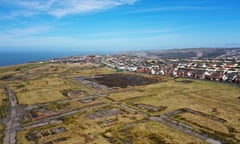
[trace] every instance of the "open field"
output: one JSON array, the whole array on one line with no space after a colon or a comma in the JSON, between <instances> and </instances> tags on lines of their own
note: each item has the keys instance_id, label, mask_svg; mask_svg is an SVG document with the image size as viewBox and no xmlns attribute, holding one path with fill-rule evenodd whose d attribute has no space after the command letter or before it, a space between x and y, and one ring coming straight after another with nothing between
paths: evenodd
<instances>
[{"instance_id":1,"label":"open field","mask_svg":"<svg viewBox=\"0 0 240 144\"><path fill-rule=\"evenodd\" d=\"M60 65L44 64L40 65L19 66L17 69L20 69L18 73L16 71L14 74L8 75L12 72L9 70L5 70L7 71L6 75L7 75L6 79L10 86L14 88L20 104L33 104L50 102L67 99L67 97L63 96L63 90L81 90L89 94L91 94L94 90L90 88L84 86L80 86L76 81L73 81L74 75L78 76L83 75L94 73L98 73L102 74L106 73L113 72L113 70L106 68L101 68L92 70L93 65L89 65L87 64L83 66L74 64L68 65ZM92 69L87 69L88 66ZM12 66L11 69L15 69Z\"/></svg>"},{"instance_id":2,"label":"open field","mask_svg":"<svg viewBox=\"0 0 240 144\"><path fill-rule=\"evenodd\" d=\"M208 127L213 131L219 131L223 133L228 133L227 127L232 127L236 131L234 135L239 140L240 124L240 108L238 104L240 101L240 88L236 86L227 85L204 81L185 82L185 80L183 84L181 79L175 81L171 80L167 82L163 83L154 84L143 87L138 87L128 91L114 93L110 94L110 97L115 100L129 103L142 104L150 105L156 107L167 107L165 110L157 112L152 113L152 115L159 115L176 110L182 108L188 108L202 112L222 118L226 120L226 123L222 124L196 115L186 114L182 115L189 115L184 117L189 121L193 121L198 125ZM145 110L138 108L141 112Z\"/></svg>"},{"instance_id":3,"label":"open field","mask_svg":"<svg viewBox=\"0 0 240 144\"><path fill-rule=\"evenodd\" d=\"M182 143L187 144L194 143L201 144L205 144L205 142L200 139L190 136L176 130L170 128L162 124L155 122L150 121L145 123L140 123L128 128L122 129L113 129L109 131L106 135L108 135L110 141L113 141L113 143L124 142L122 143L141 144L169 144L167 143L176 144Z\"/></svg>"},{"instance_id":4,"label":"open field","mask_svg":"<svg viewBox=\"0 0 240 144\"><path fill-rule=\"evenodd\" d=\"M2 87L0 87L0 107L2 107L4 103L4 99L6 99L7 98L5 89Z\"/></svg>"},{"instance_id":5,"label":"open field","mask_svg":"<svg viewBox=\"0 0 240 144\"><path fill-rule=\"evenodd\" d=\"M4 134L4 127L1 123L0 126L0 142L4 141L3 140Z\"/></svg>"},{"instance_id":6,"label":"open field","mask_svg":"<svg viewBox=\"0 0 240 144\"><path fill-rule=\"evenodd\" d=\"M81 144L90 143L96 143L107 144L107 142L99 133L103 132L102 128L95 123L80 116L76 115L74 116L65 118L63 123L61 124L55 125L57 124L50 125L43 127L38 128L33 131L34 130L27 130L19 132L18 135L17 139L19 144L34 143L43 143L53 142L62 144L67 143L77 143ZM63 129L62 133L61 131L60 131L56 133L50 132L55 128L59 128L59 127ZM29 137L27 141L26 135L28 137L32 136L32 141Z\"/></svg>"},{"instance_id":7,"label":"open field","mask_svg":"<svg viewBox=\"0 0 240 144\"><path fill-rule=\"evenodd\" d=\"M42 143L53 142L63 137L67 138L62 141L59 141L59 143L78 143L82 144L89 143L99 143L108 144L108 141L103 137L102 133L105 133L109 129L115 127L115 125L120 125L125 124L139 120L143 118L141 115L137 114L135 115L132 113L119 108L116 106L109 106L99 109L91 110L61 119L60 124L54 124L37 128L33 130L25 130L18 133L17 139L19 144L24 143ZM59 128L66 129L54 135L51 131L55 128ZM29 140L29 136L31 136L33 140Z\"/></svg>"},{"instance_id":8,"label":"open field","mask_svg":"<svg viewBox=\"0 0 240 144\"><path fill-rule=\"evenodd\" d=\"M110 97L114 99L129 102L136 102L145 104L149 104L155 106L165 105L169 108L165 112L171 111L175 109L186 107L192 108L197 110L201 109L206 112L211 113L215 113L212 112L213 108L217 108L218 112L215 112L216 115L231 116L227 112L233 113L238 111L240 107L236 104L239 103L239 96L240 91L239 87L232 86L228 85L209 82L201 81L195 81L189 84L183 84L172 81L167 81L169 82L149 85L144 87L138 87L131 91L120 92L111 94ZM223 111L228 111L226 112L220 112Z\"/></svg>"},{"instance_id":9,"label":"open field","mask_svg":"<svg viewBox=\"0 0 240 144\"><path fill-rule=\"evenodd\" d=\"M7 85L13 90L17 97L19 106L21 106L21 127L17 132L17 143L22 144L35 144L40 143L45 144L58 143L83 144L88 143L92 144L97 143L105 144L112 143L122 144L127 142L131 144L144 143L145 144L161 143L165 144L174 143L184 144L189 143L203 144L210 140L233 142L237 143L240 142L240 109L239 105L240 99L240 88L236 86L212 82L184 79L175 79L166 77L154 76L150 76L145 74L127 73L117 73L113 70L108 68L92 64L49 64L35 65L31 64L28 66L18 66L17 70L12 67L5 70L1 76L0 85ZM9 99L8 95L2 86L0 89L0 104ZM186 129L191 130L193 134L186 132Z\"/></svg>"},{"instance_id":10,"label":"open field","mask_svg":"<svg viewBox=\"0 0 240 144\"><path fill-rule=\"evenodd\" d=\"M187 122L192 122L194 127L194 124L198 124L200 128L201 127L205 127L206 129L210 129L214 131L219 132L226 134L229 134L229 132L227 128L227 127L224 126L224 124L213 120L209 118L204 117L197 115L189 113L185 113L179 116L178 114L176 119L179 119L180 121Z\"/></svg>"},{"instance_id":11,"label":"open field","mask_svg":"<svg viewBox=\"0 0 240 144\"><path fill-rule=\"evenodd\" d=\"M17 96L20 104L32 104L49 102L53 101L62 100L66 98L60 93L60 90L69 88L69 86L65 84L63 80L59 78L55 77L48 77L46 78L41 78L41 79L24 82L23 82L19 85L15 86L18 87L20 87L19 88L15 90Z\"/></svg>"},{"instance_id":12,"label":"open field","mask_svg":"<svg viewBox=\"0 0 240 144\"><path fill-rule=\"evenodd\" d=\"M4 76L11 76L9 77L13 76L18 75L22 73L27 72L32 69L36 69L40 67L42 67L48 64L49 63L31 63L27 64L24 64L13 66L0 67L0 79L3 80L4 80Z\"/></svg>"},{"instance_id":13,"label":"open field","mask_svg":"<svg viewBox=\"0 0 240 144\"><path fill-rule=\"evenodd\" d=\"M7 93L3 86L0 86L0 116L1 120L6 114L7 113L7 109L6 111L8 105L9 105L7 94Z\"/></svg>"},{"instance_id":14,"label":"open field","mask_svg":"<svg viewBox=\"0 0 240 144\"><path fill-rule=\"evenodd\" d=\"M224 140L222 141L227 141L227 143L238 143L237 141L239 134L233 127L230 127L223 122L221 122L208 118L197 115L196 114L184 113L185 114L178 115L176 116L176 120L177 120L184 123L185 124L187 124L192 127L197 131L200 133L207 133L213 137L220 139Z\"/></svg>"}]
</instances>

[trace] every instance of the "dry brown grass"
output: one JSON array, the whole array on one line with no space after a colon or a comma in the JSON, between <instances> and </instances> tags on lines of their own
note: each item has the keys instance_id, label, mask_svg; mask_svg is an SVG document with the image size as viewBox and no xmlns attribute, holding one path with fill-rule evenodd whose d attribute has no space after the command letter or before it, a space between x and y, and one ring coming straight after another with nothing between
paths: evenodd
<instances>
[{"instance_id":1,"label":"dry brown grass","mask_svg":"<svg viewBox=\"0 0 240 144\"><path fill-rule=\"evenodd\" d=\"M0 126L0 142L4 141L3 140L4 134L4 127L1 123Z\"/></svg>"},{"instance_id":2,"label":"dry brown grass","mask_svg":"<svg viewBox=\"0 0 240 144\"><path fill-rule=\"evenodd\" d=\"M205 142L195 137L190 136L179 131L168 127L162 124L157 122L149 121L150 122L142 123L138 124L122 132L117 131L113 130L112 132L113 138L115 137L119 138L124 141L132 141L133 143L134 144L147 144L162 143L181 144L192 144L190 143L199 144L205 144Z\"/></svg>"},{"instance_id":3,"label":"dry brown grass","mask_svg":"<svg viewBox=\"0 0 240 144\"><path fill-rule=\"evenodd\" d=\"M8 106L9 104L8 95L6 91L3 86L0 85L0 118L1 120L4 116L5 118L5 116L8 112Z\"/></svg>"},{"instance_id":4,"label":"dry brown grass","mask_svg":"<svg viewBox=\"0 0 240 144\"><path fill-rule=\"evenodd\" d=\"M66 99L60 92L62 89L66 89L70 87L69 86L65 84L63 80L57 77L46 77L48 78L44 78L36 80L28 81L22 84L23 86L22 88L16 89L15 90L17 96L20 104L29 104L44 103L49 102Z\"/></svg>"},{"instance_id":5,"label":"dry brown grass","mask_svg":"<svg viewBox=\"0 0 240 144\"><path fill-rule=\"evenodd\" d=\"M6 99L7 98L6 93L3 87L0 86L0 108L3 104L3 99Z\"/></svg>"},{"instance_id":6,"label":"dry brown grass","mask_svg":"<svg viewBox=\"0 0 240 144\"><path fill-rule=\"evenodd\" d=\"M179 117L180 119L183 118L183 122L185 122L185 119L188 123L188 121L194 124L192 125L193 124L188 124L191 125L197 129L200 129L194 125L196 124L207 129L208 129L219 132L226 134L229 134L229 132L226 126L223 126L225 125L221 123L213 120L212 119L201 116L194 114L188 113L184 113L179 115L181 117Z\"/></svg>"},{"instance_id":7,"label":"dry brown grass","mask_svg":"<svg viewBox=\"0 0 240 144\"><path fill-rule=\"evenodd\" d=\"M111 98L118 100L123 100L127 102L132 102L152 105L155 106L167 106L168 108L164 111L157 114L161 114L173 111L180 108L188 108L202 112L222 118L227 120L228 125L235 128L240 132L240 127L239 123L240 113L239 114L240 109L239 105L240 99L238 98L240 93L239 87L211 82L201 81L195 81L192 83L184 84L180 82L168 81L170 82L154 84L143 87L139 87L138 90L134 91L124 92L120 92L115 94L111 94ZM214 112L213 109L217 109L217 112ZM136 96L136 98L130 98Z\"/></svg>"},{"instance_id":8,"label":"dry brown grass","mask_svg":"<svg viewBox=\"0 0 240 144\"><path fill-rule=\"evenodd\" d=\"M67 130L66 132L57 134L56 135L52 135L38 139L39 142L47 142L55 140L62 137L66 137L69 138L65 141L59 142L59 144L77 144L75 143L82 144L88 143L91 144L108 144L108 142L100 135L98 134L103 132L103 129L97 125L97 124L86 119L81 116L77 115L74 116L67 119L66 119L64 123L60 125L51 125L43 127L36 129L34 130L47 130L51 128L56 127L62 126L66 128ZM26 134L30 133L32 131L30 130L26 130L17 133L17 143L20 144L31 144L34 142L30 141L29 141L25 138Z\"/></svg>"},{"instance_id":9,"label":"dry brown grass","mask_svg":"<svg viewBox=\"0 0 240 144\"><path fill-rule=\"evenodd\" d=\"M1 71L5 72L3 76L12 73L15 77L19 77L24 79L17 79L13 81L0 81L3 83L10 85L15 91L18 98L20 104L34 104L51 102L66 99L66 97L62 95L61 91L71 89L76 89L84 91L89 94L95 93L93 89L81 84L74 80L75 77L85 75L93 75L97 73L103 74L106 73L111 73L115 71L108 68L101 67L103 68L97 68L97 65L91 64L85 64L81 65L77 64L66 64L68 65L60 64L27 64L13 67L1 68ZM20 70L16 71L17 67Z\"/></svg>"},{"instance_id":10,"label":"dry brown grass","mask_svg":"<svg viewBox=\"0 0 240 144\"><path fill-rule=\"evenodd\" d=\"M169 78L165 78L169 82L162 82L144 86L134 87L129 87L126 89L120 89L116 92L112 91L110 95L112 99L126 103L130 102L146 104L158 107L166 105L167 109L163 111L154 113L155 114L162 114L176 110L180 108L188 108L225 119L228 126L236 129L236 136L240 139L240 110L239 103L240 91L239 87L211 82L203 81L195 81L192 83L187 83L177 82ZM23 67L22 70L25 73L13 71L15 67L7 68L6 70L0 69L5 74L1 73L0 75L13 74L19 76L24 76L26 72L28 74L24 80L6 81L0 81L1 84L9 84L14 90L19 100L19 104L35 104L63 100L68 98L61 94L63 90L78 90L83 91L90 95L97 92L95 89L75 81L74 78L80 76L90 76L98 74L106 74L115 73L115 70L102 67L98 69L96 65L90 64L81 65L77 64L70 64L66 65L60 64L49 64L47 65L32 67ZM87 135L94 138L94 141L88 143L99 143L103 144L108 143L101 135L104 132L115 127L116 126L116 135L118 132L118 126L136 120L144 118L134 113L130 113L117 117L118 121L116 125L104 127L99 124L96 124L103 120L89 120L80 115L76 115L70 118L62 125L68 129L66 133L54 136L46 140L39 140L42 141L52 140L59 137L66 136L70 137L67 141L61 143L84 143ZM135 143L151 143L148 136L152 134L157 135L165 141L171 143L205 143L198 139L185 134L159 123L153 122L148 122L146 123L138 124L131 129L129 135L135 137ZM227 129L219 123L199 116L187 113L181 115L191 121L197 122L201 125L217 131L221 131L227 134ZM25 134L32 130L18 132L18 143L32 143L25 140ZM73 101L67 109L72 110L89 104L82 104L77 101ZM110 101L102 98L97 101L111 103ZM0 105L1 103L2 91L0 88ZM115 116L108 119L116 118Z\"/></svg>"}]
</instances>

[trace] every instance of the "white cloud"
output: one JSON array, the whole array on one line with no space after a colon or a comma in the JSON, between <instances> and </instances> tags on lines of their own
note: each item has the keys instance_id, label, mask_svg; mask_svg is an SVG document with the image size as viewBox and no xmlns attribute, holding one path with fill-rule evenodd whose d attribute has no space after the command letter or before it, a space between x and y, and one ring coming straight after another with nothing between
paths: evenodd
<instances>
[{"instance_id":1,"label":"white cloud","mask_svg":"<svg viewBox=\"0 0 240 144\"><path fill-rule=\"evenodd\" d=\"M85 13L98 11L116 7L124 5L131 5L138 1L139 0L47 0L43 1L39 0L14 0L10 1L2 0L4 3L13 5L17 6L18 9L13 11L12 13L15 13L15 16L18 16L21 14L17 15L18 11L26 11L29 13L33 14L33 13L37 14L41 13L44 14L48 14L52 15L56 17L62 17L68 15ZM21 15L24 16L26 15Z\"/></svg>"},{"instance_id":2,"label":"white cloud","mask_svg":"<svg viewBox=\"0 0 240 144\"><path fill-rule=\"evenodd\" d=\"M46 32L50 30L50 27L48 26L35 26L33 27L24 28L18 29L12 29L4 31L3 30L0 34L0 36L3 36L11 38L15 37L19 38L20 37L32 36L41 34Z\"/></svg>"},{"instance_id":3,"label":"white cloud","mask_svg":"<svg viewBox=\"0 0 240 144\"><path fill-rule=\"evenodd\" d=\"M132 13L147 13L152 12L167 11L174 11L189 10L212 10L221 9L218 7L212 7L196 6L165 6L161 7L153 8L138 10L140 11L135 11Z\"/></svg>"},{"instance_id":4,"label":"white cloud","mask_svg":"<svg viewBox=\"0 0 240 144\"><path fill-rule=\"evenodd\" d=\"M165 44L170 41L172 42L178 36L172 35L165 35L153 37L143 38L131 38L131 39L123 37L112 38L98 39L88 39L88 40L75 37L50 36L48 37L35 36L15 38L2 36L0 34L0 38L4 41L0 43L0 47L13 47L26 48L30 48L30 47L38 49L39 48L51 48L54 50L56 50L61 47L66 49L73 48L79 48L80 51L82 47L83 48L102 48L114 50L114 49L119 50L122 48L155 48L164 44ZM118 45L115 44L118 43Z\"/></svg>"},{"instance_id":5,"label":"white cloud","mask_svg":"<svg viewBox=\"0 0 240 144\"><path fill-rule=\"evenodd\" d=\"M21 7L24 7L30 9L41 10L45 10L49 8L54 4L55 0L47 0L43 2L35 0L33 1L26 0L24 1L17 1L16 4Z\"/></svg>"}]
</instances>

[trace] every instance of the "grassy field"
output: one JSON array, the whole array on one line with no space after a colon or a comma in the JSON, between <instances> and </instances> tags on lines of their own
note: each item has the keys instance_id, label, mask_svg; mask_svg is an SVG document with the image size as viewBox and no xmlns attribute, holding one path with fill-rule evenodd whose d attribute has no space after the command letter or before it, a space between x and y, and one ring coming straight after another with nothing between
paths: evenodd
<instances>
[{"instance_id":1,"label":"grassy field","mask_svg":"<svg viewBox=\"0 0 240 144\"><path fill-rule=\"evenodd\" d=\"M5 100L7 98L6 93L6 92L3 87L0 87L0 106L1 108L4 102L4 98Z\"/></svg>"},{"instance_id":2,"label":"grassy field","mask_svg":"<svg viewBox=\"0 0 240 144\"><path fill-rule=\"evenodd\" d=\"M190 113L183 113L170 118L189 124L196 130L207 130L210 132L219 132L228 135L234 134L236 139L240 139L240 109L239 105L240 99L240 87L231 85L206 81L190 80L187 82L183 79L176 79L161 77L155 77L161 82L142 86L129 86L126 88L119 88L110 90L106 92L109 98L103 97L88 103L81 102L73 99L94 95L100 96L101 91L75 80L76 77L83 76L90 76L102 74L109 74L116 73L115 70L104 67L99 67L93 64L85 64L81 65L77 64L47 64L37 65L30 64L16 67L0 68L1 73L0 78L10 74L10 80L1 79L0 84L5 84L10 86L15 92L18 98L19 104L29 105L53 102L46 105L46 110L54 111L58 113L74 110L92 104L104 102L111 105L103 109L120 108L124 113L117 116L105 117L93 120L86 118L87 115L96 112L96 110L89 110L85 113L81 113L65 118L62 124L53 124L46 126L18 132L17 137L19 144L32 143L45 143L49 142L58 143L81 143L97 143L106 144L110 142L104 137L105 133L109 137L118 141L124 141L136 144L144 143L148 144L161 143L169 143L180 144L193 143L200 144L205 142L197 138L190 136L170 127L158 122L148 121L137 123L137 121L149 118L141 112L154 116L162 115L182 108L187 108L227 120L223 124L208 118ZM157 108L162 107L167 108L162 110L151 112L132 105L133 104L143 104ZM63 127L67 130L62 133L44 136L44 130L51 132L51 130L59 127ZM25 136L36 131L38 137L37 142L27 140ZM4 89L0 87L0 106L6 98ZM73 92L71 91L84 92L79 95L67 96L65 92ZM56 102L63 100L68 100L66 105L62 105ZM121 107L121 104L132 108ZM131 108L142 112L131 111ZM131 122L132 126L125 128ZM233 128L232 133L228 128ZM140 74L142 77L147 75ZM148 76L154 79L154 76Z\"/></svg>"},{"instance_id":3,"label":"grassy field","mask_svg":"<svg viewBox=\"0 0 240 144\"><path fill-rule=\"evenodd\" d=\"M187 123L190 122L192 123L192 126L194 126L194 124L198 124L199 126L200 127L201 127L212 130L213 131L220 132L225 134L229 134L229 132L226 126L224 126L224 124L213 120L209 118L204 117L197 115L189 113L184 113L180 115L177 119L181 119L179 120Z\"/></svg>"},{"instance_id":4,"label":"grassy field","mask_svg":"<svg viewBox=\"0 0 240 144\"><path fill-rule=\"evenodd\" d=\"M90 144L108 144L108 142L100 135L98 134L104 132L104 130L99 126L95 123L89 120L88 120L81 116L77 115L71 117L69 117L65 119L63 124L57 125L50 125L36 129L34 130L37 131L40 136L40 137L34 140L38 142L39 143L45 143L56 140L65 136L66 140L57 142L57 143L61 144L65 144L67 143L72 144L76 143L81 144L89 143ZM17 143L20 144L28 144L35 143L32 141L28 141L25 136L30 134L34 131L30 130L24 130L26 131L22 131L17 134ZM53 129L55 127L64 127L67 131L57 134L45 136L43 136L40 134L44 131Z\"/></svg>"},{"instance_id":5,"label":"grassy field","mask_svg":"<svg viewBox=\"0 0 240 144\"><path fill-rule=\"evenodd\" d=\"M180 108L188 108L202 112L222 118L226 120L226 125L235 128L238 133L236 133L236 137L240 138L240 124L239 126L240 120L240 112L239 114L240 109L239 105L240 99L239 100L240 94L240 88L236 86L232 86L230 85L204 81L195 81L191 83L184 83L173 81L167 81L169 82L150 85L144 87L140 87L133 91L111 94L111 98L122 101L127 102L132 102L151 105L156 106L167 106L167 110L157 113L162 114L173 111ZM216 123L212 123L213 129L217 129L216 127L220 125ZM194 115L194 116L189 117L196 120L199 117ZM226 128L223 128L223 131L226 131ZM206 119L202 121L204 122Z\"/></svg>"},{"instance_id":6,"label":"grassy field","mask_svg":"<svg viewBox=\"0 0 240 144\"><path fill-rule=\"evenodd\" d=\"M240 108L238 104L240 100L239 98L240 94L240 87L223 84L220 84L211 82L199 81L195 81L192 83L184 84L180 82L168 81L168 82L149 85L144 87L138 87L135 91L123 92L116 93L110 95L110 97L117 100L121 100L127 102L133 102L152 105L155 106L165 106L169 107L163 112L169 112L181 108L189 108L203 112L221 117L225 119L235 127L240 128L238 123L238 119L240 116ZM217 112L213 112L213 108L217 110ZM134 96L136 98L130 98Z\"/></svg>"},{"instance_id":7,"label":"grassy field","mask_svg":"<svg viewBox=\"0 0 240 144\"><path fill-rule=\"evenodd\" d=\"M164 125L160 124L156 122L148 122L144 123L138 124L133 127L123 131L118 131L118 129L112 129L107 135L111 137L112 139L116 138L125 141L132 141L132 144L151 144L163 142L162 143L186 144L196 143L197 144L205 144L205 142L197 138L189 136L176 130L170 128ZM71 144L76 143L84 144L85 143L93 144L95 143L108 144L110 143L99 134L101 133L106 134L104 129L100 127L95 123L81 117L75 117L71 117L66 120L64 124L58 125L50 125L46 127L42 127L34 130L42 131L51 129L54 127L64 127L68 130L66 132L54 135L50 135L46 137L41 136L37 141L41 143L52 141L62 137L66 137L68 139L58 143L67 143ZM26 140L25 136L33 131L26 130L26 131L19 132L17 136L18 144L33 143ZM128 132L126 133L123 132Z\"/></svg>"},{"instance_id":8,"label":"grassy field","mask_svg":"<svg viewBox=\"0 0 240 144\"><path fill-rule=\"evenodd\" d=\"M92 144L109 144L108 141L101 135L104 133L110 128L114 127L116 125L121 125L124 123L132 122L135 120L143 119L141 115L134 115L131 113L125 113L116 117L116 116L109 117L92 120L86 118L86 113L76 115L64 118L63 123L61 124L54 124L34 129L35 130L25 130L17 133L17 143L20 144L29 144L34 143L34 141L29 141L26 139L26 135L28 135L36 131L38 132L39 139L38 137L35 142L39 143L45 143L51 141L53 141L62 137L68 138L64 141L60 142L57 143L63 144L67 143L70 144L74 144L76 143L83 144L87 143ZM67 131L62 133L51 135L46 136L42 136L43 131L49 131L55 127L62 127L66 128ZM117 121L112 125L108 126L99 123L101 123L109 119L113 119ZM90 114L96 111L90 111L86 112ZM103 109L108 109L107 107Z\"/></svg>"},{"instance_id":9,"label":"grassy field","mask_svg":"<svg viewBox=\"0 0 240 144\"><path fill-rule=\"evenodd\" d=\"M6 93L3 87L0 87L0 119L1 119L5 116L6 112L5 114L5 109L8 103L6 101L7 98ZM0 144L3 140L4 134L4 124L3 126L0 122Z\"/></svg>"},{"instance_id":10,"label":"grassy field","mask_svg":"<svg viewBox=\"0 0 240 144\"><path fill-rule=\"evenodd\" d=\"M46 63L34 63L24 64L13 66L0 67L0 77L1 77L5 75L13 75L11 74L15 75L25 72L26 72L32 69L37 69L38 67L42 67L48 64L49 63L44 62Z\"/></svg>"},{"instance_id":11,"label":"grassy field","mask_svg":"<svg viewBox=\"0 0 240 144\"><path fill-rule=\"evenodd\" d=\"M119 129L113 129L107 134L110 135L110 139L115 139L115 144L118 141L135 144L162 144L160 143L167 144L193 144L191 143L200 144L205 144L205 142L199 139L185 134L176 130L170 128L162 124L155 122L149 121L149 122L137 124L132 127L125 129L119 131Z\"/></svg>"},{"instance_id":12,"label":"grassy field","mask_svg":"<svg viewBox=\"0 0 240 144\"><path fill-rule=\"evenodd\" d=\"M8 107L9 103L7 93L3 86L0 86L0 118L2 119L7 113L6 108Z\"/></svg>"},{"instance_id":13,"label":"grassy field","mask_svg":"<svg viewBox=\"0 0 240 144\"><path fill-rule=\"evenodd\" d=\"M98 69L97 65L91 64L85 64L83 65L73 65L65 72L69 77L82 76L91 76L99 74L104 74L115 73L115 70L105 67L99 67Z\"/></svg>"},{"instance_id":14,"label":"grassy field","mask_svg":"<svg viewBox=\"0 0 240 144\"><path fill-rule=\"evenodd\" d=\"M84 65L68 64L70 65L52 64L44 64L40 65L35 65L23 66L19 67L19 72L15 72L14 77L20 78L22 79L17 79L13 81L6 81L15 91L20 104L33 104L44 103L62 100L67 99L67 97L63 96L62 91L67 90L80 90L84 91L89 94L94 93L94 90L90 88L80 84L73 80L76 76L80 76L91 75L98 73L102 74L106 73L110 73L115 72L111 69L107 68L93 68L95 65L88 64ZM10 73L7 69L6 75Z\"/></svg>"},{"instance_id":15,"label":"grassy field","mask_svg":"<svg viewBox=\"0 0 240 144\"><path fill-rule=\"evenodd\" d=\"M4 141L3 140L4 134L4 130L3 132L4 128L4 127L1 123L0 125L0 142Z\"/></svg>"},{"instance_id":16,"label":"grassy field","mask_svg":"<svg viewBox=\"0 0 240 144\"><path fill-rule=\"evenodd\" d=\"M48 78L44 78L36 80L28 81L24 83L22 83L21 88L16 89L15 91L18 98L20 104L29 104L44 103L49 102L66 99L60 92L60 90L64 89L68 89L69 87L67 84L66 86L64 82L62 79L55 77L46 77Z\"/></svg>"}]
</instances>

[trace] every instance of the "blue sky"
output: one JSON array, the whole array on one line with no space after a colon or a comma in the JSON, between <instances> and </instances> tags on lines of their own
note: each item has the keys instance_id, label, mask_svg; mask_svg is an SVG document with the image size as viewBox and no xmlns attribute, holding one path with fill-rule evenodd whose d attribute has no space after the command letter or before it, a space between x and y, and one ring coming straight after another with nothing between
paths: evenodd
<instances>
[{"instance_id":1,"label":"blue sky","mask_svg":"<svg viewBox=\"0 0 240 144\"><path fill-rule=\"evenodd\" d=\"M53 51L64 50L85 51L89 50L106 51L145 50L175 48L208 47L240 47L240 0L0 0L0 51L10 50L15 51L44 51L49 50Z\"/></svg>"}]
</instances>

